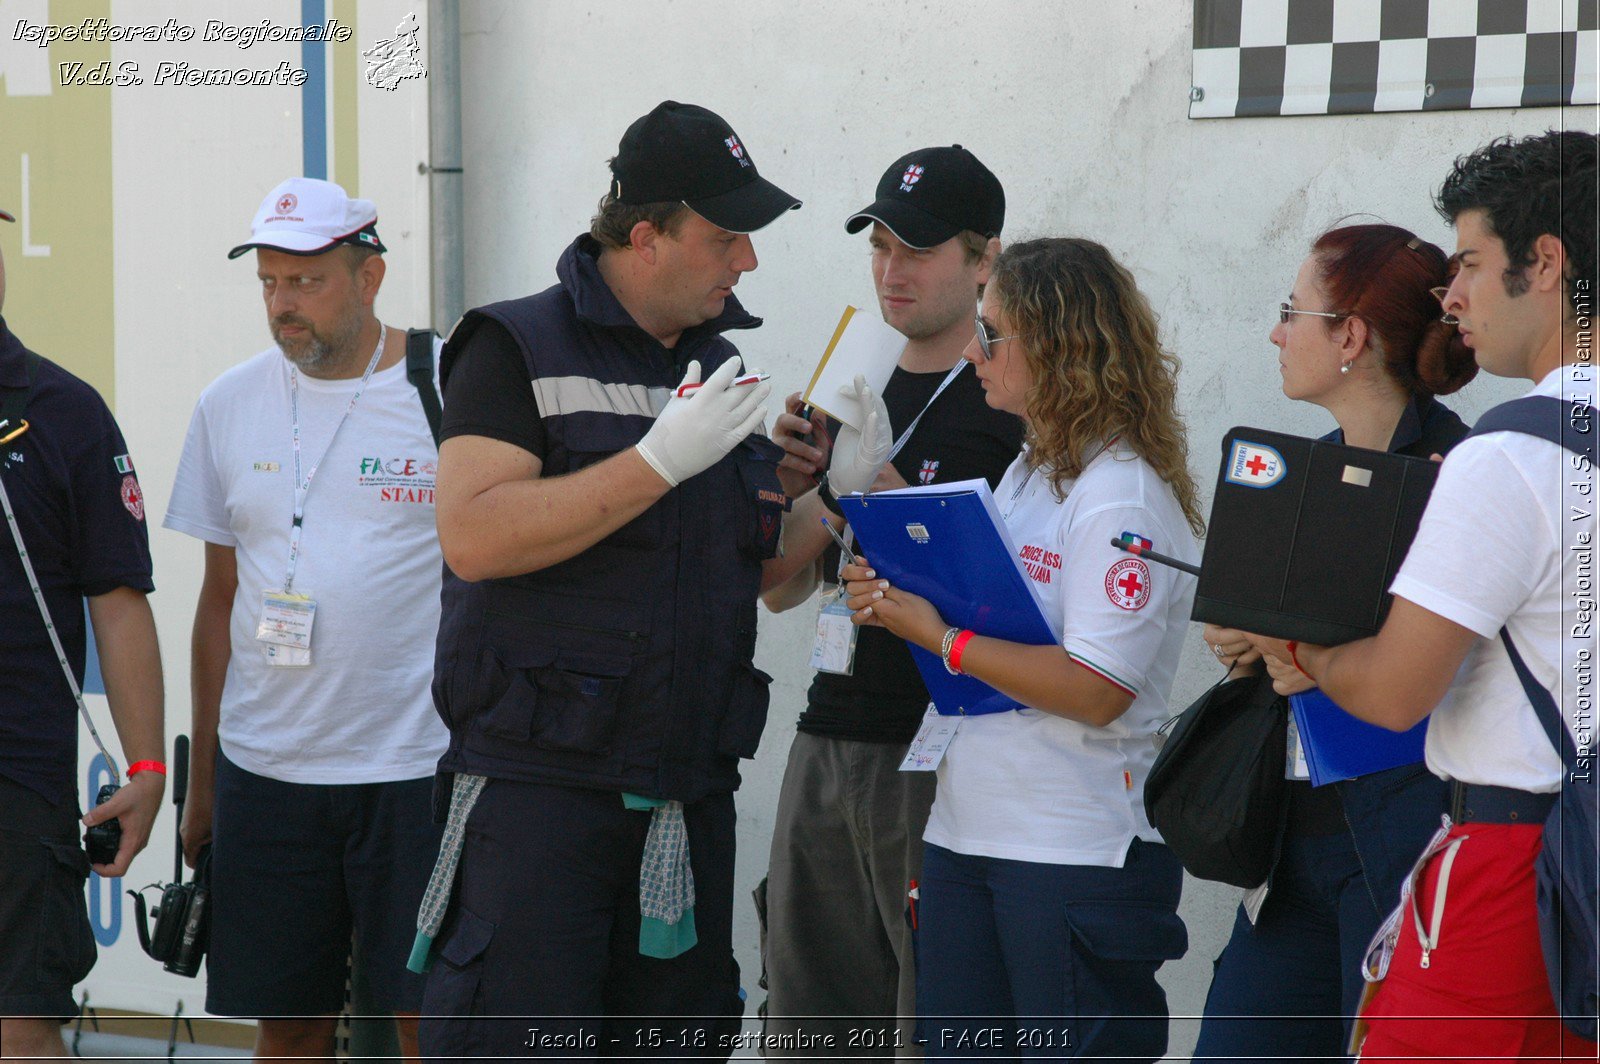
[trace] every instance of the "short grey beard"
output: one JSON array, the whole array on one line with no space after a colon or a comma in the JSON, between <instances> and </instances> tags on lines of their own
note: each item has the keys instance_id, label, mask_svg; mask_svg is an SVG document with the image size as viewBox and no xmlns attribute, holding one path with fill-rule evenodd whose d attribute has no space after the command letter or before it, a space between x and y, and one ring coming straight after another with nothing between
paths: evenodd
<instances>
[{"instance_id":1,"label":"short grey beard","mask_svg":"<svg viewBox=\"0 0 1600 1064\"><path fill-rule=\"evenodd\" d=\"M297 368L314 376L319 375L318 371L344 366L358 356L353 347L361 332L363 324L360 314L350 316L348 328L343 329L328 341L314 335L303 343L298 351L286 346L273 329L274 338L282 352Z\"/></svg>"},{"instance_id":2,"label":"short grey beard","mask_svg":"<svg viewBox=\"0 0 1600 1064\"><path fill-rule=\"evenodd\" d=\"M337 362L332 348L320 339L311 338L300 351L291 350L280 341L279 345L286 357L300 369L306 371L316 370Z\"/></svg>"}]
</instances>

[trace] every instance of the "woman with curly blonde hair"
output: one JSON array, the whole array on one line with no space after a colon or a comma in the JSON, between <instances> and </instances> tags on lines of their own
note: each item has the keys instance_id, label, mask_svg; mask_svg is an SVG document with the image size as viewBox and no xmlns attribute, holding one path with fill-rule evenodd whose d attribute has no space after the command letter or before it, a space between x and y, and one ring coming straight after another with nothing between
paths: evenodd
<instances>
[{"instance_id":1,"label":"woman with curly blonde hair","mask_svg":"<svg viewBox=\"0 0 1600 1064\"><path fill-rule=\"evenodd\" d=\"M881 625L1024 704L1019 710L963 719L940 767L919 892L918 1013L929 1056L1017 1054L1111 1056L1155 1061L1166 1051L1167 1009L1155 971L1186 950L1185 928L1177 914L1182 869L1146 819L1141 798L1187 627L1195 581L1174 570L1156 570L1111 545L1113 538L1136 537L1158 551L1194 562L1201 522L1175 398L1177 361L1159 346L1155 319L1130 275L1100 244L1055 237L1016 244L998 256L967 352L991 406L1020 415L1027 425L1026 445L994 493L1009 533L1063 639L1059 645L1029 646L951 629L928 601L877 579L863 557L844 570L857 623Z\"/></svg>"}]
</instances>

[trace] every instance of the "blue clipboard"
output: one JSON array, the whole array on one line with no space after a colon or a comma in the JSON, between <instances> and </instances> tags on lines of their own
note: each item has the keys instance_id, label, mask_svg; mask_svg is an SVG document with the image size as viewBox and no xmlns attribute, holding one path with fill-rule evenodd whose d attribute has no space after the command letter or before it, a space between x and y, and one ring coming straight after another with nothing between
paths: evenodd
<instances>
[{"instance_id":1,"label":"blue clipboard","mask_svg":"<svg viewBox=\"0 0 1600 1064\"><path fill-rule=\"evenodd\" d=\"M1009 538L987 483L977 479L947 484L844 496L839 501L864 553L879 576L932 602L946 622L981 635L1032 645L1060 645L1060 634L1046 617L1043 605ZM1022 708L1022 704L970 676L949 674L937 655L912 645L910 650L938 712L943 715L978 715Z\"/></svg>"},{"instance_id":2,"label":"blue clipboard","mask_svg":"<svg viewBox=\"0 0 1600 1064\"><path fill-rule=\"evenodd\" d=\"M1290 696L1290 703L1309 771L1312 785L1316 787L1423 760L1428 718L1405 732L1397 733L1360 720L1343 710L1318 688Z\"/></svg>"}]
</instances>

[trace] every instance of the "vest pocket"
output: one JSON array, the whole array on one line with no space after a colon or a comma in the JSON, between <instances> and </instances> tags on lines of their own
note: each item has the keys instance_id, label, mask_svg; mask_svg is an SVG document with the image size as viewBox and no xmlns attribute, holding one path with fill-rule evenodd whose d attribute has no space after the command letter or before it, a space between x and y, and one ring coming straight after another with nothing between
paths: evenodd
<instances>
[{"instance_id":1,"label":"vest pocket","mask_svg":"<svg viewBox=\"0 0 1600 1064\"><path fill-rule=\"evenodd\" d=\"M771 676L753 666L742 663L736 667L730 704L719 731L717 750L722 755L752 759L756 754L768 714Z\"/></svg>"},{"instance_id":2,"label":"vest pocket","mask_svg":"<svg viewBox=\"0 0 1600 1064\"><path fill-rule=\"evenodd\" d=\"M617 716L619 693L632 664L631 659L607 659L586 655L576 661L548 646L517 651L493 650L493 654L508 679L503 693L484 716L482 730L485 736L547 749L601 755L608 754Z\"/></svg>"}]
</instances>

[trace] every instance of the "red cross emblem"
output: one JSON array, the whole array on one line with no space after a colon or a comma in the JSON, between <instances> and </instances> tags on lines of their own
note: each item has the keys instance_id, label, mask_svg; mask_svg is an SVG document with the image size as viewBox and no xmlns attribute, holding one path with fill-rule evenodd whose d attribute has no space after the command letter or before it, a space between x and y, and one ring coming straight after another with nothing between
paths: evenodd
<instances>
[{"instance_id":1,"label":"red cross emblem","mask_svg":"<svg viewBox=\"0 0 1600 1064\"><path fill-rule=\"evenodd\" d=\"M925 171L925 167L921 165L913 164L908 166L903 175L903 184L908 185L915 185Z\"/></svg>"},{"instance_id":2,"label":"red cross emblem","mask_svg":"<svg viewBox=\"0 0 1600 1064\"><path fill-rule=\"evenodd\" d=\"M1114 605L1123 610L1134 611L1143 607L1149 600L1151 588L1150 573L1145 561L1135 558L1127 558L1114 563L1107 571L1104 584L1107 596Z\"/></svg>"},{"instance_id":3,"label":"red cross emblem","mask_svg":"<svg viewBox=\"0 0 1600 1064\"><path fill-rule=\"evenodd\" d=\"M1226 482L1252 488L1270 488L1285 477L1286 469L1282 456L1274 447L1242 441L1233 442L1226 464L1224 478Z\"/></svg>"},{"instance_id":4,"label":"red cross emblem","mask_svg":"<svg viewBox=\"0 0 1600 1064\"><path fill-rule=\"evenodd\" d=\"M924 485L932 483L936 475L940 464L940 460L925 460L921 463L918 476L919 482Z\"/></svg>"},{"instance_id":5,"label":"red cross emblem","mask_svg":"<svg viewBox=\"0 0 1600 1064\"><path fill-rule=\"evenodd\" d=\"M135 520L144 521L144 501L141 489L135 476L129 474L124 477L121 483L120 490L121 499L125 507Z\"/></svg>"},{"instance_id":6,"label":"red cross emblem","mask_svg":"<svg viewBox=\"0 0 1600 1064\"><path fill-rule=\"evenodd\" d=\"M276 206L279 214L286 215L293 211L297 205L297 197L291 193L286 193L277 201Z\"/></svg>"},{"instance_id":7,"label":"red cross emblem","mask_svg":"<svg viewBox=\"0 0 1600 1064\"><path fill-rule=\"evenodd\" d=\"M736 158L743 158L743 152L742 146L736 135L731 135L724 140L732 155Z\"/></svg>"}]
</instances>

